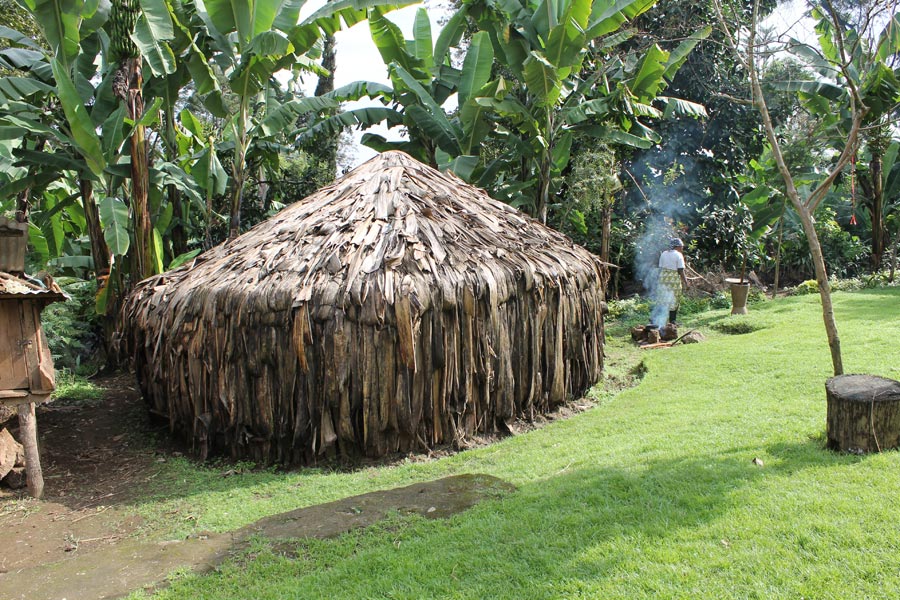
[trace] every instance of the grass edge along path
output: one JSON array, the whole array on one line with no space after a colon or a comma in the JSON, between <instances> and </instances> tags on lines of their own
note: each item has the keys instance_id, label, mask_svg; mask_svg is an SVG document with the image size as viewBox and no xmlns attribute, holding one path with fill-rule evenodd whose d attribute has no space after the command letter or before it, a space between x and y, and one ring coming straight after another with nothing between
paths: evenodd
<instances>
[{"instance_id":1,"label":"grass edge along path","mask_svg":"<svg viewBox=\"0 0 900 600\"><path fill-rule=\"evenodd\" d=\"M712 334L706 343L646 353L646 375L640 385L589 411L500 443L428 463L410 463L347 474L311 474L299 484L337 490L333 477L351 486L468 472L491 474L517 486L518 490L443 521L396 515L371 528L328 540L298 540L293 547L276 552L263 542L208 575L183 575L154 598L887 598L900 597L900 484L898 451L861 457L824 451L825 382L831 366L817 297L804 296L763 303L751 308L756 331L743 335ZM900 289L834 294L846 369L900 379ZM242 493L279 496L282 485L299 485L292 475L244 487ZM710 327L729 317L721 311L699 315L686 326ZM232 487L231 493L213 492L210 496L236 511L242 496ZM207 502L199 492L192 499Z\"/></svg>"}]
</instances>

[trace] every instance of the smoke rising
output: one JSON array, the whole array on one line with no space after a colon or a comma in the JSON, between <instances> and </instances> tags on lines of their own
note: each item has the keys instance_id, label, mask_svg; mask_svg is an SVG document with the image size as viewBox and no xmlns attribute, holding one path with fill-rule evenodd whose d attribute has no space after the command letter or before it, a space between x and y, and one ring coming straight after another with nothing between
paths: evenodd
<instances>
[{"instance_id":1,"label":"smoke rising","mask_svg":"<svg viewBox=\"0 0 900 600\"><path fill-rule=\"evenodd\" d=\"M643 230L635 243L635 260L634 269L636 277L643 285L646 297L651 301L651 323L661 328L668 322L668 307L672 297L671 291L658 284L660 254L671 246L671 240L676 237L687 238L684 220L695 211L695 203L699 200L693 172L694 162L689 156L676 156L671 152L661 152L649 159L656 165L665 165L664 169L657 168L645 161L633 165L635 177L638 181L645 181L641 191L645 202L646 217L642 220Z\"/></svg>"}]
</instances>

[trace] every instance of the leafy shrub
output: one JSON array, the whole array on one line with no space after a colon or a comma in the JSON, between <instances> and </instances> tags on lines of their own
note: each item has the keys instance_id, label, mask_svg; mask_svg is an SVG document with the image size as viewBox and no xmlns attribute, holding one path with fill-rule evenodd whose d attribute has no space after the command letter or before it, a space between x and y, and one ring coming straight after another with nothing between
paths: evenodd
<instances>
[{"instance_id":1,"label":"leafy shrub","mask_svg":"<svg viewBox=\"0 0 900 600\"><path fill-rule=\"evenodd\" d=\"M711 325L712 328L723 333L734 335L747 334L758 330L765 327L760 322L742 315L734 315L726 319Z\"/></svg>"},{"instance_id":2,"label":"leafy shrub","mask_svg":"<svg viewBox=\"0 0 900 600\"><path fill-rule=\"evenodd\" d=\"M793 289L792 293L795 295L802 295L813 294L818 293L819 290L817 281L813 279L807 280L799 284Z\"/></svg>"},{"instance_id":3,"label":"leafy shrub","mask_svg":"<svg viewBox=\"0 0 900 600\"><path fill-rule=\"evenodd\" d=\"M69 297L68 301L51 304L42 313L42 324L57 369L65 369L78 374L87 374L96 370L102 350L102 327L95 309L96 282L70 278L60 278L57 282Z\"/></svg>"},{"instance_id":4,"label":"leafy shrub","mask_svg":"<svg viewBox=\"0 0 900 600\"><path fill-rule=\"evenodd\" d=\"M650 309L650 303L648 299L642 298L637 294L629 298L617 300L613 300L608 303L609 312L607 316L607 320L614 320L629 321L638 320L645 321L649 319Z\"/></svg>"},{"instance_id":5,"label":"leafy shrub","mask_svg":"<svg viewBox=\"0 0 900 600\"><path fill-rule=\"evenodd\" d=\"M65 400L74 401L82 403L94 404L99 403L103 396L103 389L94 384L84 377L66 369L57 371L56 384L56 390L52 393L53 400Z\"/></svg>"}]
</instances>

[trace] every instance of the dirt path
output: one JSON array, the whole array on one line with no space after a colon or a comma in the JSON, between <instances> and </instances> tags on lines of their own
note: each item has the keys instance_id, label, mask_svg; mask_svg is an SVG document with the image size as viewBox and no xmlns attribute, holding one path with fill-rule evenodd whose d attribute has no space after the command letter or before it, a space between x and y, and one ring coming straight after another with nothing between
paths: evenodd
<instances>
[{"instance_id":1,"label":"dirt path","mask_svg":"<svg viewBox=\"0 0 900 600\"><path fill-rule=\"evenodd\" d=\"M9 572L0 579L0 598L30 600L92 600L100 598L114 598L140 588L151 587L163 581L168 573L183 566L199 572L211 569L254 536L267 537L275 542L306 537L333 537L356 528L372 525L394 511L434 518L448 516L471 507L486 495L510 487L498 479L484 475L461 475L390 490L370 493L268 517L234 532L204 535L186 539L151 543L133 538L87 553L77 553L61 561L20 570L11 578Z\"/></svg>"},{"instance_id":2,"label":"dirt path","mask_svg":"<svg viewBox=\"0 0 900 600\"><path fill-rule=\"evenodd\" d=\"M0 488L0 600L83 599L113 598L160 582L174 569L185 567L200 571L213 567L256 534L276 540L303 537L329 537L375 523L391 511L440 518L467 509L485 496L510 487L498 479L481 475L456 476L397 489L371 493L268 517L237 531L161 542L149 542L133 535L142 523L132 515L129 502L151 486L155 463L181 453L162 430L155 445L148 445L146 432L158 429L150 420L129 376L119 376L99 382L109 390L103 402L79 403L56 402L38 409L38 424L45 481L45 498L37 502L22 492Z\"/></svg>"}]
</instances>

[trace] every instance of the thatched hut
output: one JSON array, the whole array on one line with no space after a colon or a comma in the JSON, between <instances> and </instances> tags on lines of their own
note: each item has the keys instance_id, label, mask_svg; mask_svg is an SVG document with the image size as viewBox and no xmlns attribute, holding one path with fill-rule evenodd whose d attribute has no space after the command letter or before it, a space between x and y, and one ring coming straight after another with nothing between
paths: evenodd
<instances>
[{"instance_id":1,"label":"thatched hut","mask_svg":"<svg viewBox=\"0 0 900 600\"><path fill-rule=\"evenodd\" d=\"M311 463L320 455L379 456L462 441L474 433L497 431L516 418L529 419L581 394L600 377L603 359L603 264L567 238L455 177L428 167L397 151L378 155L333 184L296 203L236 239L208 251L184 267L143 281L124 304L124 342L133 358L140 386L153 412L167 416L172 429L189 438L202 455L222 451L259 462Z\"/></svg>"}]
</instances>

